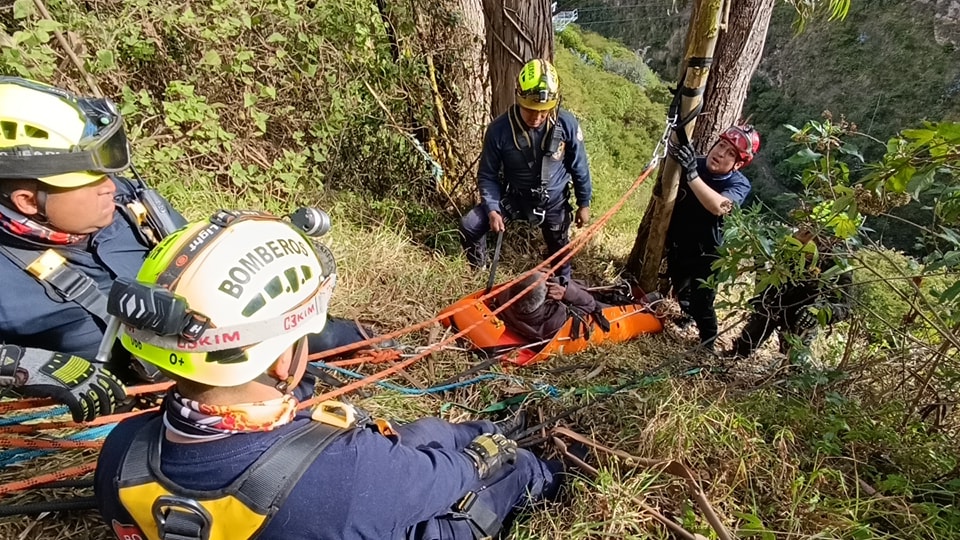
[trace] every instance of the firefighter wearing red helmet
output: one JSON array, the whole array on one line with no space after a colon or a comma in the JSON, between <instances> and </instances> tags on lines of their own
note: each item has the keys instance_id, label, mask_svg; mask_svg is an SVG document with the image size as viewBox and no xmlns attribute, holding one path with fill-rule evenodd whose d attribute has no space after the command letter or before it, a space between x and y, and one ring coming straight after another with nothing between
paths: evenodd
<instances>
[{"instance_id":1,"label":"firefighter wearing red helmet","mask_svg":"<svg viewBox=\"0 0 960 540\"><path fill-rule=\"evenodd\" d=\"M751 189L751 183L739 170L750 163L760 148L760 135L750 125L738 125L727 128L705 156L697 156L691 144L671 145L670 154L682 168L681 179L667 237L668 272L678 301L684 314L697 324L701 345L712 350L718 333L718 327L714 304L716 292L700 285L713 274L711 265L718 257L718 251L723 235L723 219L734 207L743 204Z\"/></svg>"}]
</instances>

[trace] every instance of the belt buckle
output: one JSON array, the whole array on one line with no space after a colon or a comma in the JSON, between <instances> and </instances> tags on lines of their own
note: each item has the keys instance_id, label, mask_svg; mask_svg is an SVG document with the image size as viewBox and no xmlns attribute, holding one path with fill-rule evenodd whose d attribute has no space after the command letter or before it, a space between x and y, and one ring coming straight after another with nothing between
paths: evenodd
<instances>
[{"instance_id":1,"label":"belt buckle","mask_svg":"<svg viewBox=\"0 0 960 540\"><path fill-rule=\"evenodd\" d=\"M545 220L545 210L539 207L531 210L529 221L533 226L538 226L542 225Z\"/></svg>"}]
</instances>

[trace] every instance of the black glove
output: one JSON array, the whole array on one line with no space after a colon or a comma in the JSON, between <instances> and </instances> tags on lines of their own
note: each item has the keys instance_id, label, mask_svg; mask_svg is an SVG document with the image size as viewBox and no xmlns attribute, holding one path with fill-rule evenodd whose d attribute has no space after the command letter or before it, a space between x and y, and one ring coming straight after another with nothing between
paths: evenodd
<instances>
[{"instance_id":1,"label":"black glove","mask_svg":"<svg viewBox=\"0 0 960 540\"><path fill-rule=\"evenodd\" d=\"M120 380L102 366L91 363L79 357L37 349L26 349L13 345L0 346L0 386L14 386L26 397L48 397L68 406L75 422L88 421L99 415L111 415L126 398L126 391Z\"/></svg>"},{"instance_id":2,"label":"black glove","mask_svg":"<svg viewBox=\"0 0 960 540\"><path fill-rule=\"evenodd\" d=\"M462 451L473 460L481 480L491 477L505 465L514 463L516 459L517 443L501 434L493 434L485 433L476 438Z\"/></svg>"},{"instance_id":3,"label":"black glove","mask_svg":"<svg viewBox=\"0 0 960 540\"><path fill-rule=\"evenodd\" d=\"M669 155L676 160L683 170L682 179L689 182L700 176L697 170L697 157L694 149L689 143L684 145L675 145L671 143L669 146Z\"/></svg>"},{"instance_id":4,"label":"black glove","mask_svg":"<svg viewBox=\"0 0 960 540\"><path fill-rule=\"evenodd\" d=\"M811 311L810 307L803 306L799 309L795 315L795 322L792 331L799 334L804 331L817 327L819 323L817 316Z\"/></svg>"}]
</instances>

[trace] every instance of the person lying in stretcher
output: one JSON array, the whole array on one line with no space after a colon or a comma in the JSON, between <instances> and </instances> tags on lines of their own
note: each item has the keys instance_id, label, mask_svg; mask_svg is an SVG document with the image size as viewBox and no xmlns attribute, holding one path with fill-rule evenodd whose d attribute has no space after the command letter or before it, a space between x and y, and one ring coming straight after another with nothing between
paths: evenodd
<instances>
[{"instance_id":1,"label":"person lying in stretcher","mask_svg":"<svg viewBox=\"0 0 960 540\"><path fill-rule=\"evenodd\" d=\"M502 305L511 299L522 294L524 290L533 285L534 287L498 315L508 328L520 336L535 342L552 339L571 316L575 320L572 332L575 338L579 333L579 327L589 328L591 317L605 333L610 329L609 323L602 313L603 309L612 305L600 301L586 288L577 281L568 281L562 277L553 277L545 278L545 273L537 272L521 280L495 297L495 305Z\"/></svg>"}]
</instances>

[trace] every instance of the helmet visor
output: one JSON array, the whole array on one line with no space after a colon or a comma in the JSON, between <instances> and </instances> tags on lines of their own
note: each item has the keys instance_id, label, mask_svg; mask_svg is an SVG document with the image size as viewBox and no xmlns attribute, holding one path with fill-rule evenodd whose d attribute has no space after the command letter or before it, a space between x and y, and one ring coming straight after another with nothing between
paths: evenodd
<instances>
[{"instance_id":1,"label":"helmet visor","mask_svg":"<svg viewBox=\"0 0 960 540\"><path fill-rule=\"evenodd\" d=\"M723 133L722 138L732 144L736 149L740 161L746 161L752 159L753 155L752 146L752 142L749 136L745 131L738 127L730 127Z\"/></svg>"},{"instance_id":2,"label":"helmet visor","mask_svg":"<svg viewBox=\"0 0 960 540\"><path fill-rule=\"evenodd\" d=\"M81 113L86 122L80 141L72 149L54 148L33 148L15 147L0 149L0 174L5 178L41 179L46 177L78 172L116 173L124 170L130 166L129 143L124 130L120 114L113 102L105 98L77 98L51 87L30 83L29 88L52 94L68 102Z\"/></svg>"}]
</instances>

